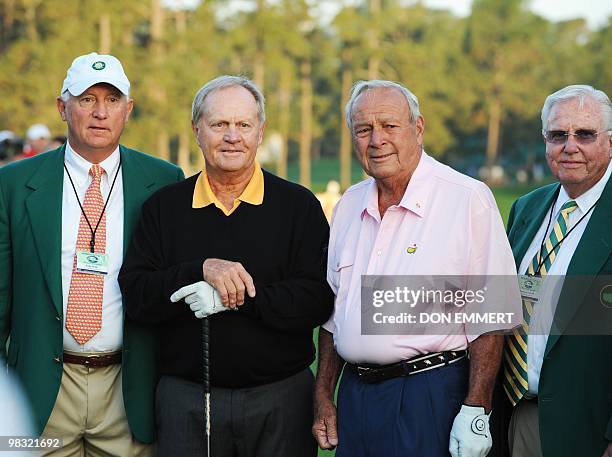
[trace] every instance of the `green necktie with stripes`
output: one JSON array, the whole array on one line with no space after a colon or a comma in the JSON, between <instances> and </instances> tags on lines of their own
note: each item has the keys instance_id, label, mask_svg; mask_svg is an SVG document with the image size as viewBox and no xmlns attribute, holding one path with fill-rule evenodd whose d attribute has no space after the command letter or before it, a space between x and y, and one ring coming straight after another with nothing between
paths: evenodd
<instances>
[{"instance_id":1,"label":"green necktie with stripes","mask_svg":"<svg viewBox=\"0 0 612 457\"><path fill-rule=\"evenodd\" d=\"M516 405L528 390L527 357L527 338L531 316L533 312L532 302L528 300L523 300L523 324L519 327L514 329L512 335L507 337L504 352L504 371L503 388L513 405ZM577 208L576 201L570 200L563 205L553 228L542 247L536 254L528 266L527 275L535 275L539 268L539 275L545 278L561 247L559 243L566 235L568 230L568 215Z\"/></svg>"}]
</instances>

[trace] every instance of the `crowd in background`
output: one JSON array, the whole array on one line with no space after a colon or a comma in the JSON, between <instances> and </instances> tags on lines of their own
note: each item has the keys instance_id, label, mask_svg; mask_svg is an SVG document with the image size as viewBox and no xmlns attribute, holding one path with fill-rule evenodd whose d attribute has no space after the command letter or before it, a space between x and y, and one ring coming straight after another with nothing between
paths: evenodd
<instances>
[{"instance_id":1,"label":"crowd in background","mask_svg":"<svg viewBox=\"0 0 612 457\"><path fill-rule=\"evenodd\" d=\"M30 126L26 132L23 138L9 130L4 130L0 131L0 166L10 162L27 158L32 157L36 155L56 148L63 144L66 140L65 135L53 135L47 126L44 124L37 123Z\"/></svg>"}]
</instances>

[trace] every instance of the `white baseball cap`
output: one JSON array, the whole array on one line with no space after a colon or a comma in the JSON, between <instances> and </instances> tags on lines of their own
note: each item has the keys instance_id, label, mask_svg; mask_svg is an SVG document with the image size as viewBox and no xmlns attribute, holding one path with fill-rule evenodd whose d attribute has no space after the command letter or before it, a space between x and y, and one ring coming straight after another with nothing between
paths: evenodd
<instances>
[{"instance_id":1,"label":"white baseball cap","mask_svg":"<svg viewBox=\"0 0 612 457\"><path fill-rule=\"evenodd\" d=\"M7 130L3 130L1 131L0 132L0 143L6 140L12 140L16 138L16 135L11 131Z\"/></svg>"},{"instance_id":2,"label":"white baseball cap","mask_svg":"<svg viewBox=\"0 0 612 457\"><path fill-rule=\"evenodd\" d=\"M119 60L115 57L111 55L102 55L92 52L92 53L75 58L67 72L67 75L63 83L61 93L68 91L74 96L78 96L91 86L100 83L107 83L113 85L125 95L129 95L130 83Z\"/></svg>"},{"instance_id":3,"label":"white baseball cap","mask_svg":"<svg viewBox=\"0 0 612 457\"><path fill-rule=\"evenodd\" d=\"M45 139L51 139L51 133L46 125L42 124L35 124L30 126L26 133L26 137L29 141L33 141L44 138Z\"/></svg>"}]
</instances>

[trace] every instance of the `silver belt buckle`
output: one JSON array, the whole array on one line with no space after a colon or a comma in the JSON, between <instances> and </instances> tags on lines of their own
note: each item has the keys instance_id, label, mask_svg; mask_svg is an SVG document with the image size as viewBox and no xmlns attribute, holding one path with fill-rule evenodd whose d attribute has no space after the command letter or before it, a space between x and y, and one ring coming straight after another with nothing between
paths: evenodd
<instances>
[{"instance_id":1,"label":"silver belt buckle","mask_svg":"<svg viewBox=\"0 0 612 457\"><path fill-rule=\"evenodd\" d=\"M369 367L365 367L357 365L357 372L359 377L360 377L369 373L371 369Z\"/></svg>"}]
</instances>

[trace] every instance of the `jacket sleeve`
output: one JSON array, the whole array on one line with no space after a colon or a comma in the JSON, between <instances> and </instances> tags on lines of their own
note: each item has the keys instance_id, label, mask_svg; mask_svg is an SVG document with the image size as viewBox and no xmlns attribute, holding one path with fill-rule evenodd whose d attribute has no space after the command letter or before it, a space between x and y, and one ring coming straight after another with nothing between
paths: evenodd
<instances>
[{"instance_id":1,"label":"jacket sleeve","mask_svg":"<svg viewBox=\"0 0 612 457\"><path fill-rule=\"evenodd\" d=\"M159 197L155 194L143 205L139 221L133 235L119 275L119 281L127 314L136 321L147 323L160 323L173 318L184 312L184 304L171 302L170 297L173 292L186 285L203 280L202 269L203 258L198 258L191 261L169 266L165 260L164 247L161 238L161 225Z\"/></svg>"},{"instance_id":2,"label":"jacket sleeve","mask_svg":"<svg viewBox=\"0 0 612 457\"><path fill-rule=\"evenodd\" d=\"M507 224L507 228L506 230L509 235L514 223L514 221L516 214L516 207L518 200L515 200L512 205L510 211L508 218Z\"/></svg>"},{"instance_id":3,"label":"jacket sleeve","mask_svg":"<svg viewBox=\"0 0 612 457\"><path fill-rule=\"evenodd\" d=\"M9 335L11 324L11 305L12 263L12 249L10 235L10 225L8 213L8 209L2 181L2 175L0 175L0 358L6 358L6 343Z\"/></svg>"},{"instance_id":4,"label":"jacket sleeve","mask_svg":"<svg viewBox=\"0 0 612 457\"><path fill-rule=\"evenodd\" d=\"M265 325L283 331L309 331L327 321L333 309L333 293L326 280L327 253L329 234L329 226L319 203L311 194L304 212L299 213L294 224L288 225L296 232L292 235L294 241L290 259L292 267L287 279L268 284L255 283L256 297L245 299L245 304L239 308L240 312L259 320Z\"/></svg>"}]
</instances>

